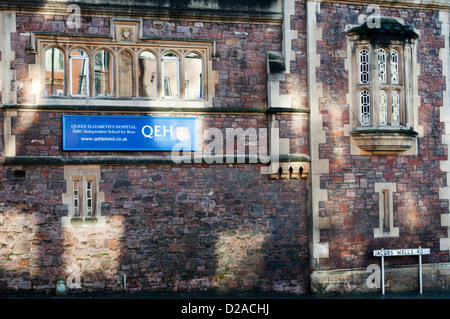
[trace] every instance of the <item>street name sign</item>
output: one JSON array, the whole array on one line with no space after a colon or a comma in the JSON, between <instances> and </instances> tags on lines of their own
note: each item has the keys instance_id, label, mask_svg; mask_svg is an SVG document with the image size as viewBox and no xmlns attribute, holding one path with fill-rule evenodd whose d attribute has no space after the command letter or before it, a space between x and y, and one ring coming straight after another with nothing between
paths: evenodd
<instances>
[{"instance_id":1,"label":"street name sign","mask_svg":"<svg viewBox=\"0 0 450 319\"><path fill-rule=\"evenodd\" d=\"M380 257L382 256L386 257L393 256L411 256L426 255L430 254L430 249L428 248L415 248L411 249L399 249L383 250L385 249L379 250L374 250L372 254L376 257Z\"/></svg>"}]
</instances>

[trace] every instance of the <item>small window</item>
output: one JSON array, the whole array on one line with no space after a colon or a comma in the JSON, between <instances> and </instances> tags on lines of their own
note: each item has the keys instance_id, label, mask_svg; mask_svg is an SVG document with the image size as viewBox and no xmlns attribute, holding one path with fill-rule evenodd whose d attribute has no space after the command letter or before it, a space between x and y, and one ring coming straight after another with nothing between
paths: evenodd
<instances>
[{"instance_id":1,"label":"small window","mask_svg":"<svg viewBox=\"0 0 450 319\"><path fill-rule=\"evenodd\" d=\"M113 71L112 58L110 53L106 50L100 50L95 53L94 58L94 96L99 97L108 97L113 96Z\"/></svg>"},{"instance_id":2,"label":"small window","mask_svg":"<svg viewBox=\"0 0 450 319\"><path fill-rule=\"evenodd\" d=\"M73 216L88 217L95 216L95 188L94 190L95 181L91 179L86 179L81 176L77 176L76 179L72 180L72 198Z\"/></svg>"},{"instance_id":3,"label":"small window","mask_svg":"<svg viewBox=\"0 0 450 319\"><path fill-rule=\"evenodd\" d=\"M139 57L139 68L138 72L139 82L139 96L144 97L157 97L157 61L155 55L151 52L147 51L143 51Z\"/></svg>"},{"instance_id":4,"label":"small window","mask_svg":"<svg viewBox=\"0 0 450 319\"><path fill-rule=\"evenodd\" d=\"M171 98L179 97L179 59L177 55L173 53L167 53L163 56L162 63L162 74L163 92L163 96Z\"/></svg>"},{"instance_id":5,"label":"small window","mask_svg":"<svg viewBox=\"0 0 450 319\"><path fill-rule=\"evenodd\" d=\"M45 85L45 96L64 96L64 54L60 49L56 48L50 48L45 51L45 77L44 81Z\"/></svg>"},{"instance_id":6,"label":"small window","mask_svg":"<svg viewBox=\"0 0 450 319\"><path fill-rule=\"evenodd\" d=\"M78 216L80 215L79 202L79 182L80 181L77 180L73 181L73 188L72 190L73 192L72 196L73 200L73 212L74 216Z\"/></svg>"},{"instance_id":7,"label":"small window","mask_svg":"<svg viewBox=\"0 0 450 319\"><path fill-rule=\"evenodd\" d=\"M89 87L89 59L87 53L81 49L77 49L72 51L70 55L70 94L73 96L87 96L89 93L88 89Z\"/></svg>"},{"instance_id":8,"label":"small window","mask_svg":"<svg viewBox=\"0 0 450 319\"><path fill-rule=\"evenodd\" d=\"M374 238L389 237L399 237L399 228L394 226L394 194L397 190L396 183L386 183L374 183L375 193L378 193L378 208L379 214L378 227L374 229Z\"/></svg>"},{"instance_id":9,"label":"small window","mask_svg":"<svg viewBox=\"0 0 450 319\"><path fill-rule=\"evenodd\" d=\"M92 186L93 184L92 180L87 180L86 183L86 215L88 216L92 216L93 214L93 196L92 192L93 192Z\"/></svg>"},{"instance_id":10,"label":"small window","mask_svg":"<svg viewBox=\"0 0 450 319\"><path fill-rule=\"evenodd\" d=\"M199 54L194 53L190 53L185 56L185 64L184 68L185 74L185 88L184 86L185 92L185 99L202 99L203 95L203 83L202 76L203 78L202 70L202 66L203 62Z\"/></svg>"},{"instance_id":11,"label":"small window","mask_svg":"<svg viewBox=\"0 0 450 319\"><path fill-rule=\"evenodd\" d=\"M381 205L382 205L381 209L382 213L382 220L383 218L382 224L383 228L383 232L386 233L390 232L390 217L391 219L390 197L389 190L383 190L380 194L382 198L381 199Z\"/></svg>"}]
</instances>

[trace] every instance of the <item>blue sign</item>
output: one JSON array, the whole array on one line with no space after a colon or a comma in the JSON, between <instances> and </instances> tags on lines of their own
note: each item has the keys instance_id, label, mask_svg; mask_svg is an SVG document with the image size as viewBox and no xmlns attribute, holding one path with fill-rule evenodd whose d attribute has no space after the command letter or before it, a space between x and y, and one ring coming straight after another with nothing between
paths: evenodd
<instances>
[{"instance_id":1,"label":"blue sign","mask_svg":"<svg viewBox=\"0 0 450 319\"><path fill-rule=\"evenodd\" d=\"M180 150L192 151L196 151L196 143L197 119L194 117L160 117L138 116L96 116L74 115L63 115L63 150L77 150L120 151L170 151L176 149Z\"/></svg>"}]
</instances>

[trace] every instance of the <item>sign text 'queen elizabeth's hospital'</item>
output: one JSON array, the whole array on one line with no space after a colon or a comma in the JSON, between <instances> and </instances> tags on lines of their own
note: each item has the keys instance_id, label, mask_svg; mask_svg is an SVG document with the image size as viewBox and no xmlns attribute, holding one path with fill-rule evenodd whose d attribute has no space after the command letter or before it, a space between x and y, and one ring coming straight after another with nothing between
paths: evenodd
<instances>
[{"instance_id":1,"label":"sign text 'queen elizabeth's hospital'","mask_svg":"<svg viewBox=\"0 0 450 319\"><path fill-rule=\"evenodd\" d=\"M63 118L63 149L70 151L74 150L123 151L170 151L177 145L184 143L184 149L194 151L196 150L196 142L197 120L195 117L159 117L137 116L89 116L79 115L69 116L65 115Z\"/></svg>"}]
</instances>

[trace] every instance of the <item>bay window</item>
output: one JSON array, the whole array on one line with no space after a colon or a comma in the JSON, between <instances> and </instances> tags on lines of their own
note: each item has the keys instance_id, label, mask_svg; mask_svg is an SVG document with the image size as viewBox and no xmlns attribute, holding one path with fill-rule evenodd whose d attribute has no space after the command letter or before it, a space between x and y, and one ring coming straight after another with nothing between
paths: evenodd
<instances>
[{"instance_id":1,"label":"bay window","mask_svg":"<svg viewBox=\"0 0 450 319\"><path fill-rule=\"evenodd\" d=\"M346 31L351 49L355 56L351 58L357 80L351 83L352 91L356 93L351 100L351 111L357 120L353 127L351 134L357 145L364 151L378 155L397 154L410 148L414 142L417 134L412 126L414 122L412 106L413 98L410 92L415 84L412 82L413 62L412 54L418 34L412 29L393 18L381 17L380 27L370 27L365 22Z\"/></svg>"}]
</instances>

